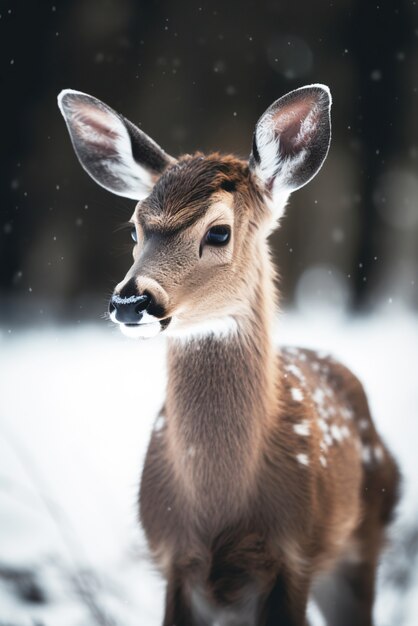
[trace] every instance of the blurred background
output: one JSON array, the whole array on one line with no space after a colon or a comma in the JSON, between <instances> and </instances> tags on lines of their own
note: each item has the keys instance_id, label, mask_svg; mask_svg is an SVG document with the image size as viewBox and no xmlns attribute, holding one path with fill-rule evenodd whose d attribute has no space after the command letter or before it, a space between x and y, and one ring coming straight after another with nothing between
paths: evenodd
<instances>
[{"instance_id":1,"label":"blurred background","mask_svg":"<svg viewBox=\"0 0 418 626\"><path fill-rule=\"evenodd\" d=\"M291 198L283 225L270 239L281 276L283 314L276 330L279 341L328 350L349 365L366 385L377 427L398 459L404 478L401 505L379 573L376 613L377 626L415 626L418 622L418 419L418 303L417 280L418 254L418 13L416 0L254 0L197 2L158 0L63 0L52 2L0 1L0 78L2 119L0 149L0 626L158 626L161 622L164 584L152 569L136 515L138 478L154 418L163 401L165 382L165 339L136 343L124 338L103 319L108 296L132 263L130 231L119 227L130 217L135 203L112 195L93 183L78 163L55 99L62 88L73 88L97 96L138 125L170 153L218 150L248 157L256 120L273 101L294 88L318 81L329 85L333 95L333 138L329 156L318 177ZM325 626L318 613L311 613L311 626Z\"/></svg>"},{"instance_id":2,"label":"blurred background","mask_svg":"<svg viewBox=\"0 0 418 626\"><path fill-rule=\"evenodd\" d=\"M388 0L372 2L361 0L274 1L210 2L115 0L71 0L54 3L1 2L0 30L2 111L0 227L0 317L10 325L99 317L105 308L104 295L112 289L130 265L130 232L116 230L130 215L135 203L115 197L93 183L79 166L55 100L60 89L69 87L96 95L137 124L173 155L198 150L232 151L248 157L254 124L269 104L287 91L312 82L325 82L333 93L333 139L329 158L317 179L292 197L284 227L271 241L281 268L284 305L303 307L313 299L331 299L334 306L350 310L372 309L383 304L418 307L416 272L418 264L418 115L418 36L417 5L413 0Z\"/></svg>"}]
</instances>

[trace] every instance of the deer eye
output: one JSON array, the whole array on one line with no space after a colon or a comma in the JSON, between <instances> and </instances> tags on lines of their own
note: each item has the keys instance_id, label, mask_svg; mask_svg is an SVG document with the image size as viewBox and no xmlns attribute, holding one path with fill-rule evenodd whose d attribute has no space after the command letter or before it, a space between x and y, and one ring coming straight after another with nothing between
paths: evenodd
<instances>
[{"instance_id":1,"label":"deer eye","mask_svg":"<svg viewBox=\"0 0 418 626\"><path fill-rule=\"evenodd\" d=\"M208 230L205 237L205 241L208 245L217 246L223 246L227 244L230 239L231 231L229 226L214 226Z\"/></svg>"},{"instance_id":2,"label":"deer eye","mask_svg":"<svg viewBox=\"0 0 418 626\"><path fill-rule=\"evenodd\" d=\"M131 237L134 242L137 243L138 239L137 237L137 233L135 228L134 227L131 231Z\"/></svg>"}]
</instances>

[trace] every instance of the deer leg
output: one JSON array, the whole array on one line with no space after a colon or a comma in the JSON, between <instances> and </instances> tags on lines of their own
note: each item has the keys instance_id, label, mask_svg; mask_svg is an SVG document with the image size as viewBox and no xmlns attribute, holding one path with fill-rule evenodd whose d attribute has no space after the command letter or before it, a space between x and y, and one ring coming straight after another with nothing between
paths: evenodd
<instances>
[{"instance_id":1,"label":"deer leg","mask_svg":"<svg viewBox=\"0 0 418 626\"><path fill-rule=\"evenodd\" d=\"M177 576L171 576L167 585L165 607L165 613L163 622L163 626L201 626L195 623L190 605L187 601L181 581Z\"/></svg>"},{"instance_id":2,"label":"deer leg","mask_svg":"<svg viewBox=\"0 0 418 626\"><path fill-rule=\"evenodd\" d=\"M264 626L306 626L306 611L309 585L309 581L304 578L297 578L281 572L277 577L274 585L267 598L264 606L260 623Z\"/></svg>"},{"instance_id":3,"label":"deer leg","mask_svg":"<svg viewBox=\"0 0 418 626\"><path fill-rule=\"evenodd\" d=\"M329 625L337 626L372 626L376 571L387 525L391 522L392 517L398 498L398 487L400 476L395 462L386 450L387 457L385 463L366 474L362 493L364 500L362 521L350 540L349 547L336 564L334 570L325 576L321 576L319 581L315 581L312 591L313 596Z\"/></svg>"},{"instance_id":4,"label":"deer leg","mask_svg":"<svg viewBox=\"0 0 418 626\"><path fill-rule=\"evenodd\" d=\"M370 560L360 563L341 562L332 572L315 585L313 595L321 612L327 623L333 626L372 626L373 622L372 614L374 595L376 560Z\"/></svg>"},{"instance_id":5,"label":"deer leg","mask_svg":"<svg viewBox=\"0 0 418 626\"><path fill-rule=\"evenodd\" d=\"M384 529L377 521L368 519L362 524L353 538L352 547L337 563L333 571L323 577L319 584L314 584L313 595L328 624L335 626L372 626L376 571L379 553L382 545Z\"/></svg>"}]
</instances>

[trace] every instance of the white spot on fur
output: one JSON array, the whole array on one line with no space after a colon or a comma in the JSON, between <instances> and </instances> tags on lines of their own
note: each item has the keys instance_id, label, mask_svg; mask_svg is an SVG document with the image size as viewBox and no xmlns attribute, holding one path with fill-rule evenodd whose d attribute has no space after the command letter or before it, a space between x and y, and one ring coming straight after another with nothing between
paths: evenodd
<instances>
[{"instance_id":1,"label":"white spot on fur","mask_svg":"<svg viewBox=\"0 0 418 626\"><path fill-rule=\"evenodd\" d=\"M285 366L285 370L290 373L294 375L301 383L305 383L305 377L302 372L300 368L296 365L294 364L290 364Z\"/></svg>"},{"instance_id":2,"label":"white spot on fur","mask_svg":"<svg viewBox=\"0 0 418 626\"><path fill-rule=\"evenodd\" d=\"M363 462L367 464L370 464L372 460L372 450L370 446L366 445L365 444L362 448L361 455Z\"/></svg>"},{"instance_id":3,"label":"white spot on fur","mask_svg":"<svg viewBox=\"0 0 418 626\"><path fill-rule=\"evenodd\" d=\"M295 433L301 436L309 436L310 432L310 426L309 421L305 420L299 424L295 424L293 427Z\"/></svg>"},{"instance_id":4,"label":"white spot on fur","mask_svg":"<svg viewBox=\"0 0 418 626\"><path fill-rule=\"evenodd\" d=\"M165 426L165 417L162 415L160 415L156 420L154 424L154 432L160 432Z\"/></svg>"},{"instance_id":5,"label":"white spot on fur","mask_svg":"<svg viewBox=\"0 0 418 626\"><path fill-rule=\"evenodd\" d=\"M383 462L385 456L383 447L379 444L374 447L374 456L377 462Z\"/></svg>"},{"instance_id":6,"label":"white spot on fur","mask_svg":"<svg viewBox=\"0 0 418 626\"><path fill-rule=\"evenodd\" d=\"M360 431L364 431L369 429L370 425L369 419L363 418L358 421L358 427Z\"/></svg>"},{"instance_id":7,"label":"white spot on fur","mask_svg":"<svg viewBox=\"0 0 418 626\"><path fill-rule=\"evenodd\" d=\"M307 455L303 453L300 453L296 455L296 459L301 465L308 466L309 464L309 459Z\"/></svg>"},{"instance_id":8,"label":"white spot on fur","mask_svg":"<svg viewBox=\"0 0 418 626\"><path fill-rule=\"evenodd\" d=\"M322 432L325 433L329 431L329 425L323 418L319 418L318 420L318 424Z\"/></svg>"},{"instance_id":9,"label":"white spot on fur","mask_svg":"<svg viewBox=\"0 0 418 626\"><path fill-rule=\"evenodd\" d=\"M330 405L332 406L328 406L326 410L327 410L328 417L332 417L337 415L337 411L335 407L336 406Z\"/></svg>"},{"instance_id":10,"label":"white spot on fur","mask_svg":"<svg viewBox=\"0 0 418 626\"><path fill-rule=\"evenodd\" d=\"M334 393L331 387L327 386L324 388L324 392L327 398L329 399L333 399L334 397Z\"/></svg>"},{"instance_id":11,"label":"white spot on fur","mask_svg":"<svg viewBox=\"0 0 418 626\"><path fill-rule=\"evenodd\" d=\"M335 424L332 424L331 427L330 432L331 430L331 435L335 441L341 442L343 439L342 431L341 431L340 427Z\"/></svg>"},{"instance_id":12,"label":"white spot on fur","mask_svg":"<svg viewBox=\"0 0 418 626\"><path fill-rule=\"evenodd\" d=\"M301 402L302 402L304 397L302 391L298 388L292 388L291 390L291 394L294 401Z\"/></svg>"},{"instance_id":13,"label":"white spot on fur","mask_svg":"<svg viewBox=\"0 0 418 626\"><path fill-rule=\"evenodd\" d=\"M313 399L316 404L320 406L324 404L325 398L325 393L322 388L317 388L314 392L312 396Z\"/></svg>"},{"instance_id":14,"label":"white spot on fur","mask_svg":"<svg viewBox=\"0 0 418 626\"><path fill-rule=\"evenodd\" d=\"M327 466L327 460L325 456L324 455L320 455L319 458L320 464L321 462L322 467L326 468Z\"/></svg>"},{"instance_id":15,"label":"white spot on fur","mask_svg":"<svg viewBox=\"0 0 418 626\"><path fill-rule=\"evenodd\" d=\"M332 446L333 442L333 439L329 433L330 432L328 432L324 434L323 440L325 444L329 447Z\"/></svg>"}]
</instances>

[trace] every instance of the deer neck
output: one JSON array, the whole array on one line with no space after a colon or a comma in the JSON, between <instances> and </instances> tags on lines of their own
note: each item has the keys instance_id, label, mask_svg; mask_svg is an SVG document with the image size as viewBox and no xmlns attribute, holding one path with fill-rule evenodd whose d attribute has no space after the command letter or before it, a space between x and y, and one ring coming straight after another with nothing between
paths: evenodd
<instances>
[{"instance_id":1,"label":"deer neck","mask_svg":"<svg viewBox=\"0 0 418 626\"><path fill-rule=\"evenodd\" d=\"M232 318L237 327L225 335L210 334L183 339L170 339L168 349L168 383L166 409L168 445L175 472L188 495L201 502L205 509L217 509L225 500L232 512L234 498L241 498L234 504L239 508L252 489L262 454L266 430L277 412L278 390L278 365L272 337L272 325L275 308L275 293L271 263L267 253L259 259L252 284L249 288L246 309Z\"/></svg>"}]
</instances>

